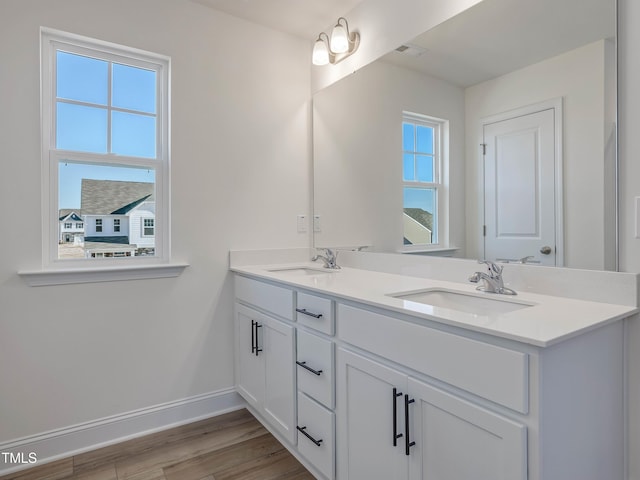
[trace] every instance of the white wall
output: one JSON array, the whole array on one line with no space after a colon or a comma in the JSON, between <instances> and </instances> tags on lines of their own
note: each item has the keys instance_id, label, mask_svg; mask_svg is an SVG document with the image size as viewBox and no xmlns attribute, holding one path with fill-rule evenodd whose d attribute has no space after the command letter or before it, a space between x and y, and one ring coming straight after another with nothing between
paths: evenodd
<instances>
[{"instance_id":1,"label":"white wall","mask_svg":"<svg viewBox=\"0 0 640 480\"><path fill-rule=\"evenodd\" d=\"M309 212L310 157L309 134L309 43L226 15L185 0L2 0L0 7L0 142L3 162L0 177L0 205L20 213L0 237L0 442L233 386L232 351L232 286L227 269L229 248L308 247L308 235L296 233L296 214ZM45 26L168 55L172 58L172 209L174 258L192 264L179 278L29 288L15 272L41 267L40 216L39 26Z\"/></svg>"},{"instance_id":2,"label":"white wall","mask_svg":"<svg viewBox=\"0 0 640 480\"><path fill-rule=\"evenodd\" d=\"M640 44L640 3L635 0L618 0L619 15L618 51L619 71L619 136L620 188L619 196L620 206L620 267L623 271L640 272L640 239L635 238L635 219L634 198L640 195L640 163L637 156L640 151L640 136L638 132L640 125L640 56L637 49ZM629 409L629 480L640 480L640 458L637 454L640 450L640 318L636 318L628 324L627 338L629 379L627 402Z\"/></svg>"},{"instance_id":3,"label":"white wall","mask_svg":"<svg viewBox=\"0 0 640 480\"><path fill-rule=\"evenodd\" d=\"M478 146L482 141L480 126L483 117L557 98L563 98L563 149L564 251L565 265L574 268L601 270L605 268L605 223L603 158L605 150L605 41L599 41L497 78L466 89L467 201L467 256L481 258L477 237L483 212L477 210L482 203L482 185L478 181L482 176Z\"/></svg>"},{"instance_id":4,"label":"white wall","mask_svg":"<svg viewBox=\"0 0 640 480\"><path fill-rule=\"evenodd\" d=\"M401 165L397 160L402 149L401 128L403 110L449 120L449 164L447 172L450 186L449 203L453 212L462 212L464 207L464 93L462 89L440 80L378 60L314 95L314 213L321 215L322 231L315 234L315 246L372 246L375 251L395 251L402 246L403 218L399 213L402 209L402 176ZM464 237L464 215L452 215L450 229L451 244L463 247Z\"/></svg>"}]
</instances>

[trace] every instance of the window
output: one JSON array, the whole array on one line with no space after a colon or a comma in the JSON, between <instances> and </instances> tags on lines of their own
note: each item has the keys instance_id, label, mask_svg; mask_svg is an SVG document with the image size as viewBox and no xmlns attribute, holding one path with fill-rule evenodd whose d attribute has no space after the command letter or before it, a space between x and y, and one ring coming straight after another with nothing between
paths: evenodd
<instances>
[{"instance_id":1,"label":"window","mask_svg":"<svg viewBox=\"0 0 640 480\"><path fill-rule=\"evenodd\" d=\"M122 242L135 245L127 235L130 218L140 211L153 211L158 223L159 235L152 224L152 239L144 245L144 257L165 261L169 259L169 153L168 148L169 58L127 47L42 28L42 75L43 189L49 204L43 216L43 263L48 266L57 265L59 261L92 264L86 259L126 257L129 261L138 256L135 247L132 254L122 252ZM95 233L108 235L112 220L113 233L125 233L112 239L87 233L83 244L73 245L81 252L67 256L68 249L58 247L53 226L61 210L74 209L87 218L95 217ZM102 255L92 254L99 243Z\"/></svg>"},{"instance_id":2,"label":"window","mask_svg":"<svg viewBox=\"0 0 640 480\"><path fill-rule=\"evenodd\" d=\"M82 229L84 227L83 223L79 222L77 223L76 224L76 229Z\"/></svg>"},{"instance_id":3,"label":"window","mask_svg":"<svg viewBox=\"0 0 640 480\"><path fill-rule=\"evenodd\" d=\"M143 230L142 235L146 237L153 236L154 236L155 232L154 228L154 219L148 218L144 218L143 221Z\"/></svg>"},{"instance_id":4,"label":"window","mask_svg":"<svg viewBox=\"0 0 640 480\"><path fill-rule=\"evenodd\" d=\"M64 224L64 228L67 229L71 229L72 227L72 223L69 223L65 222Z\"/></svg>"},{"instance_id":5,"label":"window","mask_svg":"<svg viewBox=\"0 0 640 480\"><path fill-rule=\"evenodd\" d=\"M447 121L421 115L404 113L402 127L403 217L403 250L416 250L442 246L446 237L444 230L446 195L444 195L443 172L443 140Z\"/></svg>"}]
</instances>

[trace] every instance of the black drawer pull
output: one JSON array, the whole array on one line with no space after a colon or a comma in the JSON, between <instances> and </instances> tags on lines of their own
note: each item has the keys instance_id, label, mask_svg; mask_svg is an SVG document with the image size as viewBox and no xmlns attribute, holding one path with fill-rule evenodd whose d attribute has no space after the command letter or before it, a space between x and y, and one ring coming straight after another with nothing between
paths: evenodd
<instances>
[{"instance_id":1,"label":"black drawer pull","mask_svg":"<svg viewBox=\"0 0 640 480\"><path fill-rule=\"evenodd\" d=\"M410 428L409 405L415 402L415 399L409 399L409 397L406 393L404 396L405 412L405 434L406 432L405 441L405 453L408 457L410 454L410 447L415 446L415 441L410 441Z\"/></svg>"},{"instance_id":2,"label":"black drawer pull","mask_svg":"<svg viewBox=\"0 0 640 480\"><path fill-rule=\"evenodd\" d=\"M320 376L323 371L321 370L316 370L306 365L306 362L304 362L296 361L296 364L302 367L312 373L318 376Z\"/></svg>"},{"instance_id":3,"label":"black drawer pull","mask_svg":"<svg viewBox=\"0 0 640 480\"><path fill-rule=\"evenodd\" d=\"M258 328L262 328L262 324L261 326L257 321L254 323L255 335L255 355L259 357L259 352L260 352L264 351L258 346Z\"/></svg>"},{"instance_id":4,"label":"black drawer pull","mask_svg":"<svg viewBox=\"0 0 640 480\"><path fill-rule=\"evenodd\" d=\"M251 336L252 334L251 341L251 353L254 354L255 352L256 346L256 342L255 337L256 331L255 326L256 322L253 320L251 320L252 324L251 329Z\"/></svg>"},{"instance_id":5,"label":"black drawer pull","mask_svg":"<svg viewBox=\"0 0 640 480\"><path fill-rule=\"evenodd\" d=\"M402 392L398 392L394 386L392 394L393 398L392 400L393 402L392 416L393 415L393 446L396 447L397 445L397 439L401 438L404 435L401 433L397 434L397 398L402 396Z\"/></svg>"},{"instance_id":6,"label":"black drawer pull","mask_svg":"<svg viewBox=\"0 0 640 480\"><path fill-rule=\"evenodd\" d=\"M316 446L320 446L323 441L322 439L318 440L315 439L309 434L305 431L307 427L305 425L304 427L296 426L297 430L299 431L315 444Z\"/></svg>"},{"instance_id":7,"label":"black drawer pull","mask_svg":"<svg viewBox=\"0 0 640 480\"><path fill-rule=\"evenodd\" d=\"M303 308L302 309L296 308L296 312L318 319L322 317L324 315L322 314L317 314L310 312Z\"/></svg>"}]
</instances>

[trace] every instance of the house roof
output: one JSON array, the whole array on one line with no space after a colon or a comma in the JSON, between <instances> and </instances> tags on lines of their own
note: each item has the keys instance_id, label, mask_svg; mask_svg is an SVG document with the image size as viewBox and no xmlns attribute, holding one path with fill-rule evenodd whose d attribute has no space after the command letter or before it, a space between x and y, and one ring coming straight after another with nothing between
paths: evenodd
<instances>
[{"instance_id":1,"label":"house roof","mask_svg":"<svg viewBox=\"0 0 640 480\"><path fill-rule=\"evenodd\" d=\"M124 214L137 206L144 201L154 201L154 183L105 180L82 179L81 188L81 209L83 214L90 215Z\"/></svg>"},{"instance_id":2,"label":"house roof","mask_svg":"<svg viewBox=\"0 0 640 480\"><path fill-rule=\"evenodd\" d=\"M127 213L145 201L150 197L151 197L151 193L122 207L112 212L111 213L111 214L116 215L122 215Z\"/></svg>"},{"instance_id":3,"label":"house roof","mask_svg":"<svg viewBox=\"0 0 640 480\"><path fill-rule=\"evenodd\" d=\"M59 221L68 220L76 221L81 222L84 220L79 216L82 213L77 209L61 209L59 212Z\"/></svg>"}]
</instances>

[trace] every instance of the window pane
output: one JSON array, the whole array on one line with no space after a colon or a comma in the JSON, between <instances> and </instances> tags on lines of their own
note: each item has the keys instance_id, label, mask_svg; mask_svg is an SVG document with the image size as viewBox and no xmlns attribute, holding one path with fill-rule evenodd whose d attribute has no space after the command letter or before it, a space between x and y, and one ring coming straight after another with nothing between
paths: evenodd
<instances>
[{"instance_id":1,"label":"window pane","mask_svg":"<svg viewBox=\"0 0 640 480\"><path fill-rule=\"evenodd\" d=\"M437 243L437 236L436 227L437 223L436 214L436 190L405 187L404 190L404 245L424 245Z\"/></svg>"},{"instance_id":2,"label":"window pane","mask_svg":"<svg viewBox=\"0 0 640 480\"><path fill-rule=\"evenodd\" d=\"M433 157L429 156L421 155L416 155L416 159L417 181L430 183L434 182L434 178Z\"/></svg>"},{"instance_id":3,"label":"window pane","mask_svg":"<svg viewBox=\"0 0 640 480\"><path fill-rule=\"evenodd\" d=\"M113 93L112 104L114 107L150 113L156 113L156 72L154 71L114 63L112 68L113 82Z\"/></svg>"},{"instance_id":4,"label":"window pane","mask_svg":"<svg viewBox=\"0 0 640 480\"><path fill-rule=\"evenodd\" d=\"M156 121L155 117L114 111L112 114L112 153L131 156L150 158L156 158Z\"/></svg>"},{"instance_id":5,"label":"window pane","mask_svg":"<svg viewBox=\"0 0 640 480\"><path fill-rule=\"evenodd\" d=\"M56 148L60 149L98 153L107 153L107 110L102 108L82 106L63 102L57 102L56 107Z\"/></svg>"},{"instance_id":6,"label":"window pane","mask_svg":"<svg viewBox=\"0 0 640 480\"><path fill-rule=\"evenodd\" d=\"M56 80L57 97L67 99L103 105L107 105L108 97L108 62L80 55L57 51L56 56L57 65Z\"/></svg>"},{"instance_id":7,"label":"window pane","mask_svg":"<svg viewBox=\"0 0 640 480\"><path fill-rule=\"evenodd\" d=\"M154 231L149 235L142 236L142 219L155 219L155 169L98 165L61 161L58 165L59 186L58 217L61 222L73 214L82 220L82 231L73 231L73 236L59 239L58 258L81 258L112 257L121 251L125 257L155 254L155 242Z\"/></svg>"},{"instance_id":8,"label":"window pane","mask_svg":"<svg viewBox=\"0 0 640 480\"><path fill-rule=\"evenodd\" d=\"M422 153L433 153L433 134L434 130L433 128L419 125L417 127L417 142L416 151Z\"/></svg>"},{"instance_id":9,"label":"window pane","mask_svg":"<svg viewBox=\"0 0 640 480\"><path fill-rule=\"evenodd\" d=\"M403 177L404 181L416 181L415 174L415 163L413 154L405 153L403 156Z\"/></svg>"},{"instance_id":10,"label":"window pane","mask_svg":"<svg viewBox=\"0 0 640 480\"><path fill-rule=\"evenodd\" d=\"M413 152L415 146L414 135L414 125L409 123L403 123L403 150Z\"/></svg>"}]
</instances>

